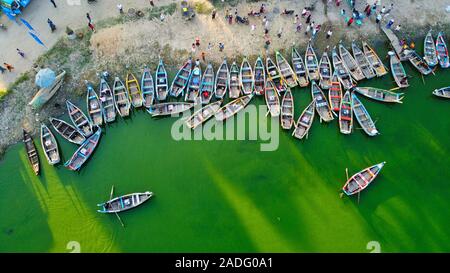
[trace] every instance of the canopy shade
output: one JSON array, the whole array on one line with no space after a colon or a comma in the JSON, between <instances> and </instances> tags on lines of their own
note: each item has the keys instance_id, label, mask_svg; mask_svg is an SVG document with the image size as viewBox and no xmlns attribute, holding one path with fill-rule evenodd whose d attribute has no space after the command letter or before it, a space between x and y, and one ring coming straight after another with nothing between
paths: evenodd
<instances>
[{"instance_id":1,"label":"canopy shade","mask_svg":"<svg viewBox=\"0 0 450 273\"><path fill-rule=\"evenodd\" d=\"M44 68L46 69L41 69L37 74L35 80L35 84L40 87L42 88L46 88L49 87L55 82L56 76L55 72L48 68Z\"/></svg>"}]
</instances>

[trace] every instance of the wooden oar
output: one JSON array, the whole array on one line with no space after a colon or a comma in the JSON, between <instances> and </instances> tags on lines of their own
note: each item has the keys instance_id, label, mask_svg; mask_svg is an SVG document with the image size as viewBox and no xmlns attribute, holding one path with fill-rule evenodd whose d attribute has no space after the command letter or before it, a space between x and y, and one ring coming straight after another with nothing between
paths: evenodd
<instances>
[{"instance_id":1,"label":"wooden oar","mask_svg":"<svg viewBox=\"0 0 450 273\"><path fill-rule=\"evenodd\" d=\"M117 217L123 228L125 228L125 226L117 212L115 212L115 214ZM112 190L111 188L110 196L109 200L111 200L114 192L114 185L112 185Z\"/></svg>"},{"instance_id":2,"label":"wooden oar","mask_svg":"<svg viewBox=\"0 0 450 273\"><path fill-rule=\"evenodd\" d=\"M348 175L348 168L345 169L347 181L346 179L347 182L349 180ZM340 194L340 198L343 198L344 193L342 191Z\"/></svg>"},{"instance_id":3,"label":"wooden oar","mask_svg":"<svg viewBox=\"0 0 450 273\"><path fill-rule=\"evenodd\" d=\"M395 91L401 89L401 87L396 87L389 90L390 91Z\"/></svg>"}]
</instances>

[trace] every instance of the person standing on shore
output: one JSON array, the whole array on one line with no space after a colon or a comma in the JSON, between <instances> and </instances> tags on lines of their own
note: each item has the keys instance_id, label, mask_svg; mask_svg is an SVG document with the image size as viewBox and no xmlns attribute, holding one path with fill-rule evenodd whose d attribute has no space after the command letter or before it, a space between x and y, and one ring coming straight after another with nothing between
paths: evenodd
<instances>
[{"instance_id":1,"label":"person standing on shore","mask_svg":"<svg viewBox=\"0 0 450 273\"><path fill-rule=\"evenodd\" d=\"M306 31L305 30L305 35L308 35L309 32L311 27L310 24L307 24Z\"/></svg>"},{"instance_id":2,"label":"person standing on shore","mask_svg":"<svg viewBox=\"0 0 450 273\"><path fill-rule=\"evenodd\" d=\"M223 52L224 48L224 44L220 42L219 43L218 47L219 45L219 51L222 52Z\"/></svg>"},{"instance_id":3,"label":"person standing on shore","mask_svg":"<svg viewBox=\"0 0 450 273\"><path fill-rule=\"evenodd\" d=\"M25 57L25 53L18 48L16 49L18 54L23 58Z\"/></svg>"},{"instance_id":4,"label":"person standing on shore","mask_svg":"<svg viewBox=\"0 0 450 273\"><path fill-rule=\"evenodd\" d=\"M57 6L54 0L51 0L49 1L53 4L54 8L57 8Z\"/></svg>"},{"instance_id":5,"label":"person standing on shore","mask_svg":"<svg viewBox=\"0 0 450 273\"><path fill-rule=\"evenodd\" d=\"M387 29L390 29L394 23L394 19L390 19L390 20L386 26Z\"/></svg>"},{"instance_id":6,"label":"person standing on shore","mask_svg":"<svg viewBox=\"0 0 450 273\"><path fill-rule=\"evenodd\" d=\"M378 13L376 17L376 24L379 24L382 18L382 17L381 13Z\"/></svg>"},{"instance_id":7,"label":"person standing on shore","mask_svg":"<svg viewBox=\"0 0 450 273\"><path fill-rule=\"evenodd\" d=\"M328 39L332 36L332 32L331 28L327 31L326 38L327 39Z\"/></svg>"},{"instance_id":8,"label":"person standing on shore","mask_svg":"<svg viewBox=\"0 0 450 273\"><path fill-rule=\"evenodd\" d=\"M15 68L13 66L9 64L4 62L4 65L6 69L10 72L13 72L11 71Z\"/></svg>"},{"instance_id":9,"label":"person standing on shore","mask_svg":"<svg viewBox=\"0 0 450 273\"><path fill-rule=\"evenodd\" d=\"M294 23L296 26L299 22L299 17L297 13L294 18Z\"/></svg>"},{"instance_id":10,"label":"person standing on shore","mask_svg":"<svg viewBox=\"0 0 450 273\"><path fill-rule=\"evenodd\" d=\"M280 29L279 29L277 34L278 38L281 38L283 30L283 29L281 26Z\"/></svg>"},{"instance_id":11,"label":"person standing on shore","mask_svg":"<svg viewBox=\"0 0 450 273\"><path fill-rule=\"evenodd\" d=\"M87 17L89 23L93 22L92 21L92 20L89 13L86 13L86 17Z\"/></svg>"},{"instance_id":12,"label":"person standing on shore","mask_svg":"<svg viewBox=\"0 0 450 273\"><path fill-rule=\"evenodd\" d=\"M200 46L200 39L201 38L197 37L195 39L195 46L198 47Z\"/></svg>"},{"instance_id":13,"label":"person standing on shore","mask_svg":"<svg viewBox=\"0 0 450 273\"><path fill-rule=\"evenodd\" d=\"M95 32L95 28L93 24L91 23L93 22L88 22L88 26L91 30L91 31Z\"/></svg>"},{"instance_id":14,"label":"person standing on shore","mask_svg":"<svg viewBox=\"0 0 450 273\"><path fill-rule=\"evenodd\" d=\"M213 15L211 15L213 20L214 20L216 16L216 11L217 13L216 9L213 9L212 14Z\"/></svg>"},{"instance_id":15,"label":"person standing on shore","mask_svg":"<svg viewBox=\"0 0 450 273\"><path fill-rule=\"evenodd\" d=\"M165 16L163 12L161 12L160 17L160 21L163 22L165 18Z\"/></svg>"},{"instance_id":16,"label":"person standing on shore","mask_svg":"<svg viewBox=\"0 0 450 273\"><path fill-rule=\"evenodd\" d=\"M7 70L2 66L0 64L0 73L3 74L5 74L3 73Z\"/></svg>"},{"instance_id":17,"label":"person standing on shore","mask_svg":"<svg viewBox=\"0 0 450 273\"><path fill-rule=\"evenodd\" d=\"M149 0L151 6L154 7L154 3L153 0Z\"/></svg>"},{"instance_id":18,"label":"person standing on shore","mask_svg":"<svg viewBox=\"0 0 450 273\"><path fill-rule=\"evenodd\" d=\"M395 31L400 31L401 29L401 25L399 24L395 27Z\"/></svg>"},{"instance_id":19,"label":"person standing on shore","mask_svg":"<svg viewBox=\"0 0 450 273\"><path fill-rule=\"evenodd\" d=\"M302 25L303 24L299 23L296 28L296 32L300 32L302 27Z\"/></svg>"},{"instance_id":20,"label":"person standing on shore","mask_svg":"<svg viewBox=\"0 0 450 273\"><path fill-rule=\"evenodd\" d=\"M306 24L310 24L309 23L311 19L311 13L307 16L306 20Z\"/></svg>"},{"instance_id":21,"label":"person standing on shore","mask_svg":"<svg viewBox=\"0 0 450 273\"><path fill-rule=\"evenodd\" d=\"M206 63L206 57L205 59L206 54L203 50L201 53L201 57L204 63L205 61Z\"/></svg>"},{"instance_id":22,"label":"person standing on shore","mask_svg":"<svg viewBox=\"0 0 450 273\"><path fill-rule=\"evenodd\" d=\"M54 23L48 18L47 22L49 26L50 27L52 32L54 32L55 29L56 31L56 27Z\"/></svg>"},{"instance_id":23,"label":"person standing on shore","mask_svg":"<svg viewBox=\"0 0 450 273\"><path fill-rule=\"evenodd\" d=\"M191 48L192 54L195 54L196 50L196 48L195 43L193 43Z\"/></svg>"},{"instance_id":24,"label":"person standing on shore","mask_svg":"<svg viewBox=\"0 0 450 273\"><path fill-rule=\"evenodd\" d=\"M348 27L353 23L354 19L352 16L348 21L347 24Z\"/></svg>"},{"instance_id":25,"label":"person standing on shore","mask_svg":"<svg viewBox=\"0 0 450 273\"><path fill-rule=\"evenodd\" d=\"M228 17L228 22L231 26L233 19L233 15L230 14Z\"/></svg>"},{"instance_id":26,"label":"person standing on shore","mask_svg":"<svg viewBox=\"0 0 450 273\"><path fill-rule=\"evenodd\" d=\"M252 24L251 27L251 35L255 35L254 34L256 28L256 25L254 24Z\"/></svg>"},{"instance_id":27,"label":"person standing on shore","mask_svg":"<svg viewBox=\"0 0 450 273\"><path fill-rule=\"evenodd\" d=\"M118 4L117 6L117 10L118 9L120 14L123 14L124 13L123 9L123 5L122 4Z\"/></svg>"}]
</instances>

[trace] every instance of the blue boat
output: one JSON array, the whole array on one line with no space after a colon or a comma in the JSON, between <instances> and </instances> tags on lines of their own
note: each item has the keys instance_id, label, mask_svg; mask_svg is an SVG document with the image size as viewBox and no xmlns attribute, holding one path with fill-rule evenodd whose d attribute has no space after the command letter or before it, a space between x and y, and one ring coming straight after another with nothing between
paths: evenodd
<instances>
[{"instance_id":1,"label":"blue boat","mask_svg":"<svg viewBox=\"0 0 450 273\"><path fill-rule=\"evenodd\" d=\"M99 126L95 126L97 127L97 131L84 142L82 144L75 152L69 161L68 161L63 165L66 167L71 170L76 171L78 171L93 153L98 143L101 136L101 129Z\"/></svg>"},{"instance_id":2,"label":"blue boat","mask_svg":"<svg viewBox=\"0 0 450 273\"><path fill-rule=\"evenodd\" d=\"M356 118L358 122L361 126L365 133L370 136L375 136L379 134L379 133L370 115L364 106L358 98L355 93L352 94L353 104L353 111Z\"/></svg>"},{"instance_id":3,"label":"blue boat","mask_svg":"<svg viewBox=\"0 0 450 273\"><path fill-rule=\"evenodd\" d=\"M166 100L168 93L169 89L168 88L168 76L162 59L160 59L155 75L155 80L156 94L158 101L162 101Z\"/></svg>"},{"instance_id":4,"label":"blue boat","mask_svg":"<svg viewBox=\"0 0 450 273\"><path fill-rule=\"evenodd\" d=\"M192 72L188 82L187 91L185 95L185 101L194 102L198 96L200 86L201 82L201 78L202 74L201 73L201 67L199 66L195 66Z\"/></svg>"},{"instance_id":5,"label":"blue boat","mask_svg":"<svg viewBox=\"0 0 450 273\"><path fill-rule=\"evenodd\" d=\"M185 89L187 86L191 72L192 68L192 60L188 59L183 65L177 73L172 83L170 90L170 95L174 97L177 97L184 94Z\"/></svg>"},{"instance_id":6,"label":"blue boat","mask_svg":"<svg viewBox=\"0 0 450 273\"><path fill-rule=\"evenodd\" d=\"M200 88L200 100L202 104L208 104L210 101L213 95L214 91L214 72L212 64L208 64L203 76Z\"/></svg>"},{"instance_id":7,"label":"blue boat","mask_svg":"<svg viewBox=\"0 0 450 273\"><path fill-rule=\"evenodd\" d=\"M143 102L144 107L148 108L153 104L155 96L154 87L154 82L149 68L145 67L144 70L141 81L141 90Z\"/></svg>"}]
</instances>

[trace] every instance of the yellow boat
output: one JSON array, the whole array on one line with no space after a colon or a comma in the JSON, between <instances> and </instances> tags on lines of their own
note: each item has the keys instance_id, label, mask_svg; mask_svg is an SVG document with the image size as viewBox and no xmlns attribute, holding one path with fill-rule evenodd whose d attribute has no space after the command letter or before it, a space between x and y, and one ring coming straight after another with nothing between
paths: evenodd
<instances>
[{"instance_id":1,"label":"yellow boat","mask_svg":"<svg viewBox=\"0 0 450 273\"><path fill-rule=\"evenodd\" d=\"M128 73L126 79L126 85L131 103L135 108L142 107L143 105L143 101L141 91L138 80L136 78L132 73Z\"/></svg>"}]
</instances>

